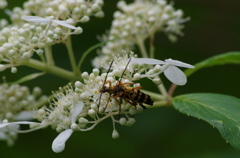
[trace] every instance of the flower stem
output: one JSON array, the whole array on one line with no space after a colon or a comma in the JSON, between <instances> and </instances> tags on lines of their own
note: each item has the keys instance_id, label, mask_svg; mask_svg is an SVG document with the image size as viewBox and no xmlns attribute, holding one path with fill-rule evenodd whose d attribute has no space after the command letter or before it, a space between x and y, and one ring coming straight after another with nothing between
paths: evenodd
<instances>
[{"instance_id":1,"label":"flower stem","mask_svg":"<svg viewBox=\"0 0 240 158\"><path fill-rule=\"evenodd\" d=\"M143 58L148 58L148 55L145 47L144 42L143 40L139 39L137 43L137 44L139 48Z\"/></svg>"},{"instance_id":2,"label":"flower stem","mask_svg":"<svg viewBox=\"0 0 240 158\"><path fill-rule=\"evenodd\" d=\"M173 94L173 93L175 90L177 86L176 84L172 84L170 88L169 89L168 93L171 97Z\"/></svg>"},{"instance_id":3,"label":"flower stem","mask_svg":"<svg viewBox=\"0 0 240 158\"><path fill-rule=\"evenodd\" d=\"M80 73L76 63L74 53L72 47L71 36L68 36L66 45L68 52L68 53L70 60L73 71L75 75L79 75Z\"/></svg>"},{"instance_id":4,"label":"flower stem","mask_svg":"<svg viewBox=\"0 0 240 158\"><path fill-rule=\"evenodd\" d=\"M40 102L37 103L39 104L34 105L33 108L39 108L47 104L47 102L48 104L50 100L51 101L55 96L53 94L47 97L49 98L46 100L44 100Z\"/></svg>"},{"instance_id":5,"label":"flower stem","mask_svg":"<svg viewBox=\"0 0 240 158\"><path fill-rule=\"evenodd\" d=\"M151 34L150 37L150 58L154 58L155 45L154 44L154 34Z\"/></svg>"},{"instance_id":6,"label":"flower stem","mask_svg":"<svg viewBox=\"0 0 240 158\"><path fill-rule=\"evenodd\" d=\"M91 47L84 52L79 62L78 61L78 65L77 67L80 71L80 68L84 60L89 53L95 49L105 44L110 41L113 41L111 40L107 40L109 41L105 41L97 44Z\"/></svg>"},{"instance_id":7,"label":"flower stem","mask_svg":"<svg viewBox=\"0 0 240 158\"><path fill-rule=\"evenodd\" d=\"M160 107L167 106L167 101L165 100L161 101L157 101L153 103L155 104L152 106L148 106L148 108L153 108Z\"/></svg>"},{"instance_id":8,"label":"flower stem","mask_svg":"<svg viewBox=\"0 0 240 158\"><path fill-rule=\"evenodd\" d=\"M149 91L145 90L140 90L149 95L150 95L153 100L158 101L166 100L166 96L159 94Z\"/></svg>"},{"instance_id":9,"label":"flower stem","mask_svg":"<svg viewBox=\"0 0 240 158\"><path fill-rule=\"evenodd\" d=\"M47 61L47 65L49 66L54 65L54 60L52 54L52 48L53 47L49 46L45 48L45 52Z\"/></svg>"},{"instance_id":10,"label":"flower stem","mask_svg":"<svg viewBox=\"0 0 240 158\"><path fill-rule=\"evenodd\" d=\"M25 61L18 64L19 65L25 65L42 71L45 72L56 75L57 76L58 76L71 81L72 80L81 80L81 77L76 75L73 73L66 70L53 65L49 66L39 61L34 59L30 59L29 61Z\"/></svg>"}]
</instances>

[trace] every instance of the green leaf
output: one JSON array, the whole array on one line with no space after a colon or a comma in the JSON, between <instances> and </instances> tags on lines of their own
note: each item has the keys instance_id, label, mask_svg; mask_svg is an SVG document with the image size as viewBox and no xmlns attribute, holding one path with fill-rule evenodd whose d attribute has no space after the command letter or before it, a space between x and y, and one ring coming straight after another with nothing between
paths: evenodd
<instances>
[{"instance_id":1,"label":"green leaf","mask_svg":"<svg viewBox=\"0 0 240 158\"><path fill-rule=\"evenodd\" d=\"M42 72L40 73L35 73L25 76L22 78L18 80L13 82L9 82L9 84L17 84L22 83L27 81L32 80L36 78L45 74L46 73Z\"/></svg>"},{"instance_id":2,"label":"green leaf","mask_svg":"<svg viewBox=\"0 0 240 158\"><path fill-rule=\"evenodd\" d=\"M196 93L194 94L189 94L178 96L177 97L173 99L173 106L181 112L188 115L204 120L211 124L212 126L217 128L221 134L223 138L227 141L235 148L239 150L240 150L240 99L239 99L235 97L226 95L209 93Z\"/></svg>"},{"instance_id":3,"label":"green leaf","mask_svg":"<svg viewBox=\"0 0 240 158\"><path fill-rule=\"evenodd\" d=\"M193 69L187 69L185 72L186 76L189 76L195 72L200 69L209 67L214 66L222 65L227 64L240 64L240 52L228 52L230 53L226 53L214 56L205 60L194 65L196 67Z\"/></svg>"}]
</instances>

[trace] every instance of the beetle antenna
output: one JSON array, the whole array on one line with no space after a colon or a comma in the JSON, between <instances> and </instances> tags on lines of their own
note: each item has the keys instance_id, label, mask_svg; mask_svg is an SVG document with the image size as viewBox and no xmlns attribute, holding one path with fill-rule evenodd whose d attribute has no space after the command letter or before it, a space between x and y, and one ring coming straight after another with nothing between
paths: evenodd
<instances>
[{"instance_id":1,"label":"beetle antenna","mask_svg":"<svg viewBox=\"0 0 240 158\"><path fill-rule=\"evenodd\" d=\"M104 81L101 89L103 89L105 83L107 79L108 74L109 74L111 68L114 61L115 60L112 60L110 66L108 70ZM102 95L102 93L101 93L99 99L99 101L98 108L100 105Z\"/></svg>"},{"instance_id":2,"label":"beetle antenna","mask_svg":"<svg viewBox=\"0 0 240 158\"><path fill-rule=\"evenodd\" d=\"M121 83L121 81L126 70L131 60L131 58L130 58L124 70L120 79L118 83Z\"/></svg>"}]
</instances>

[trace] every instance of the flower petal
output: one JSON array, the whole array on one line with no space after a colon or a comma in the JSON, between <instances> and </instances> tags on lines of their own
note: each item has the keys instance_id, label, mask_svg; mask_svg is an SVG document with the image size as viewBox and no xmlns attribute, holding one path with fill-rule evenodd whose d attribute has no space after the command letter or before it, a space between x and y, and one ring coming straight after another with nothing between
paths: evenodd
<instances>
[{"instance_id":1,"label":"flower petal","mask_svg":"<svg viewBox=\"0 0 240 158\"><path fill-rule=\"evenodd\" d=\"M65 148L65 144L66 142L69 138L73 132L73 130L69 129L68 129L64 131L59 134L54 140L52 144L52 150L57 153L62 152Z\"/></svg>"},{"instance_id":2,"label":"flower petal","mask_svg":"<svg viewBox=\"0 0 240 158\"><path fill-rule=\"evenodd\" d=\"M44 18L36 16L23 16L20 18L26 21L33 22L49 22L52 20Z\"/></svg>"},{"instance_id":3,"label":"flower petal","mask_svg":"<svg viewBox=\"0 0 240 158\"><path fill-rule=\"evenodd\" d=\"M82 101L79 101L74 107L72 110L71 115L72 113L71 122L71 123L75 123L76 120L78 115L81 113L84 105Z\"/></svg>"},{"instance_id":4,"label":"flower petal","mask_svg":"<svg viewBox=\"0 0 240 158\"><path fill-rule=\"evenodd\" d=\"M38 122L34 122L24 121L21 121L17 122L5 123L1 123L0 126L0 132L6 131L10 131L5 127L10 126L9 128L13 129L18 128L16 127L20 124L37 124L35 123L40 124Z\"/></svg>"},{"instance_id":5,"label":"flower petal","mask_svg":"<svg viewBox=\"0 0 240 158\"><path fill-rule=\"evenodd\" d=\"M167 64L165 62L160 60L149 58L133 58L133 60L132 58L130 62L132 63L141 64L149 64L154 65L159 64L163 65L161 64Z\"/></svg>"},{"instance_id":6,"label":"flower petal","mask_svg":"<svg viewBox=\"0 0 240 158\"><path fill-rule=\"evenodd\" d=\"M56 23L62 26L72 29L77 29L75 26L68 24L69 22L57 20L52 20L52 22Z\"/></svg>"},{"instance_id":7,"label":"flower petal","mask_svg":"<svg viewBox=\"0 0 240 158\"><path fill-rule=\"evenodd\" d=\"M171 65L171 66L168 67L164 72L165 76L173 83L177 85L185 85L187 81L187 79L185 75L180 69L176 67Z\"/></svg>"},{"instance_id":8,"label":"flower petal","mask_svg":"<svg viewBox=\"0 0 240 158\"><path fill-rule=\"evenodd\" d=\"M167 59L165 60L167 64L168 62L169 64L181 67L190 68L194 68L194 66L183 62L177 60Z\"/></svg>"}]
</instances>

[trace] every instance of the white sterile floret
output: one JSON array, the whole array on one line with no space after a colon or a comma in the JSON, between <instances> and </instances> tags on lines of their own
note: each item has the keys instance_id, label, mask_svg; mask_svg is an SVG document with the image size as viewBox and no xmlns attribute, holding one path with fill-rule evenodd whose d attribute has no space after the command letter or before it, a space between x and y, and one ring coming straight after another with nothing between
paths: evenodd
<instances>
[{"instance_id":1,"label":"white sterile floret","mask_svg":"<svg viewBox=\"0 0 240 158\"><path fill-rule=\"evenodd\" d=\"M64 131L59 134L54 140L52 144L52 150L57 153L62 152L65 148L65 144L66 142L72 134L73 132L73 130L72 129L68 129Z\"/></svg>"},{"instance_id":2,"label":"white sterile floret","mask_svg":"<svg viewBox=\"0 0 240 158\"><path fill-rule=\"evenodd\" d=\"M195 67L191 65L177 60L167 59L166 58L165 62L170 64L173 65L181 67L189 68L193 68Z\"/></svg>"},{"instance_id":3,"label":"white sterile floret","mask_svg":"<svg viewBox=\"0 0 240 158\"><path fill-rule=\"evenodd\" d=\"M175 66L178 66L188 68L193 68L195 67L191 65L177 60L167 59L166 58L165 62L160 60L147 58L135 58L131 60L131 63L146 64L153 65L158 64L162 66L160 67L156 65L153 71L149 70L146 75L142 75L142 77L155 77L161 73L163 72L166 77L173 83L179 85L185 85L187 81L187 79L185 75L180 69ZM158 82L158 80L153 80L154 82Z\"/></svg>"}]
</instances>

